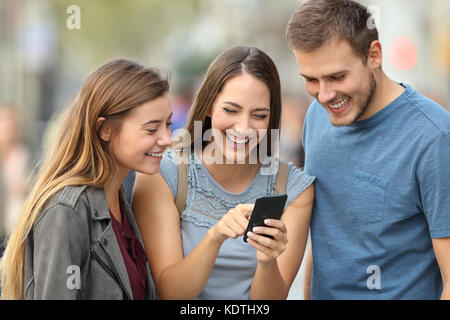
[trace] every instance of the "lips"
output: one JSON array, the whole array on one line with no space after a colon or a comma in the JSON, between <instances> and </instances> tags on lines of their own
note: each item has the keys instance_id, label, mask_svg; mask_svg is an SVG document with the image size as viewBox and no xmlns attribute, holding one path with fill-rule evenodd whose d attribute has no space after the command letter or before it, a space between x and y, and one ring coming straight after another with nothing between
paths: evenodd
<instances>
[{"instance_id":1,"label":"lips","mask_svg":"<svg viewBox=\"0 0 450 320\"><path fill-rule=\"evenodd\" d=\"M346 98L342 99L336 103L331 104L327 104L328 109L332 112L338 114L343 112L350 106L351 102L352 99L349 97L344 97Z\"/></svg>"},{"instance_id":2,"label":"lips","mask_svg":"<svg viewBox=\"0 0 450 320\"><path fill-rule=\"evenodd\" d=\"M238 149L245 148L246 145L248 145L250 139L247 137L241 138L233 135L225 134L227 143L228 144L234 149Z\"/></svg>"},{"instance_id":3,"label":"lips","mask_svg":"<svg viewBox=\"0 0 450 320\"><path fill-rule=\"evenodd\" d=\"M163 156L163 151L161 152L148 152L144 154L147 156L157 158L162 158Z\"/></svg>"}]
</instances>

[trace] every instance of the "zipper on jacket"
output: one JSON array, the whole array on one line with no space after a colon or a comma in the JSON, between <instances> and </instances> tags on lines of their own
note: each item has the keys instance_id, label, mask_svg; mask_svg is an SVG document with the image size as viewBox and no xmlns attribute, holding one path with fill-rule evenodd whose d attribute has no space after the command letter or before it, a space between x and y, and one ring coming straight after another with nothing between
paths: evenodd
<instances>
[{"instance_id":1,"label":"zipper on jacket","mask_svg":"<svg viewBox=\"0 0 450 320\"><path fill-rule=\"evenodd\" d=\"M125 300L129 300L133 299L129 296L125 286L122 281L116 269L115 268L113 263L108 253L107 253L100 240L97 240L98 245L105 251L105 254L112 268L108 266L102 261L100 259L96 253L94 251L94 257L98 257L95 259L98 261L100 260L99 264L103 265L105 270L106 271L120 284L125 294L125 296L124 294Z\"/></svg>"},{"instance_id":2,"label":"zipper on jacket","mask_svg":"<svg viewBox=\"0 0 450 320\"><path fill-rule=\"evenodd\" d=\"M103 270L114 280L119 283L118 279L116 275L111 269L110 267L106 265L92 248L91 249L91 254L92 254L94 258Z\"/></svg>"}]
</instances>

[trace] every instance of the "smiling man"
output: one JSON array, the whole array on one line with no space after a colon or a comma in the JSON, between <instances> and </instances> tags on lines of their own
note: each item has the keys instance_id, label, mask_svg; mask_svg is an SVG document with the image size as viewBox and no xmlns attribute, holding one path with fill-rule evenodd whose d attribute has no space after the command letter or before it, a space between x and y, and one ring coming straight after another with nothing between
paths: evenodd
<instances>
[{"instance_id":1,"label":"smiling man","mask_svg":"<svg viewBox=\"0 0 450 320\"><path fill-rule=\"evenodd\" d=\"M315 100L309 108L304 124L303 143L305 150L305 170L316 177L316 196L311 224L312 254L308 258L312 267L311 299L427 299L450 298L450 115L445 109L417 92L408 85L392 81L382 70L382 46L378 39L377 29L369 22L371 18L367 8L351 0L309 0L294 12L287 26L287 38L297 61L308 92ZM311 274L307 269L306 280L308 285Z\"/></svg>"}]
</instances>

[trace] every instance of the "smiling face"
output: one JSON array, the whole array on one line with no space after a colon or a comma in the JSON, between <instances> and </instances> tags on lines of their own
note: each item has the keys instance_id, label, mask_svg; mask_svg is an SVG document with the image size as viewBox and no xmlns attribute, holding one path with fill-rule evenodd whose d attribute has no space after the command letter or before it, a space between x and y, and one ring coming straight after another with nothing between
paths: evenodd
<instances>
[{"instance_id":1,"label":"smiling face","mask_svg":"<svg viewBox=\"0 0 450 320\"><path fill-rule=\"evenodd\" d=\"M268 129L270 113L270 93L266 84L252 75L245 73L235 76L227 81L215 100L207 115L211 118L211 127L213 130L214 144L215 152L219 152L227 163L246 163L250 153L265 136L266 132L260 132L261 129Z\"/></svg>"},{"instance_id":2,"label":"smiling face","mask_svg":"<svg viewBox=\"0 0 450 320\"><path fill-rule=\"evenodd\" d=\"M172 144L170 128L172 113L170 100L167 93L158 98L143 104L129 111L121 120L121 125L117 132L114 133L110 126L102 127L102 139L109 141L109 150L116 162L122 175L126 175L131 170L147 174L153 174L159 171L163 151Z\"/></svg>"},{"instance_id":3,"label":"smiling face","mask_svg":"<svg viewBox=\"0 0 450 320\"><path fill-rule=\"evenodd\" d=\"M371 66L371 60L365 65L360 56L355 53L348 41L344 40L333 40L326 43L317 49L309 52L294 50L294 54L300 68L301 75L304 77L308 93L319 101L329 113L330 121L334 126L349 126L357 121L366 119L372 115L375 107L371 104L376 88L376 83L373 71L375 66Z\"/></svg>"}]
</instances>

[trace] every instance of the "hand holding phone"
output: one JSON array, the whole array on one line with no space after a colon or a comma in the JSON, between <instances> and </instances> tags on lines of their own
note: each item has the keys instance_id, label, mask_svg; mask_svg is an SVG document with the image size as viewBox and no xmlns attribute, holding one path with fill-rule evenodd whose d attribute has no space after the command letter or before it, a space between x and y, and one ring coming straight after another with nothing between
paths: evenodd
<instances>
[{"instance_id":1,"label":"hand holding phone","mask_svg":"<svg viewBox=\"0 0 450 320\"><path fill-rule=\"evenodd\" d=\"M243 240L247 243L247 233L253 230L253 227L258 226L265 226L264 219L274 219L278 220L281 218L287 198L287 194L276 194L274 195L268 195L257 199L248 224ZM273 237L267 235L263 235L270 238Z\"/></svg>"}]
</instances>

